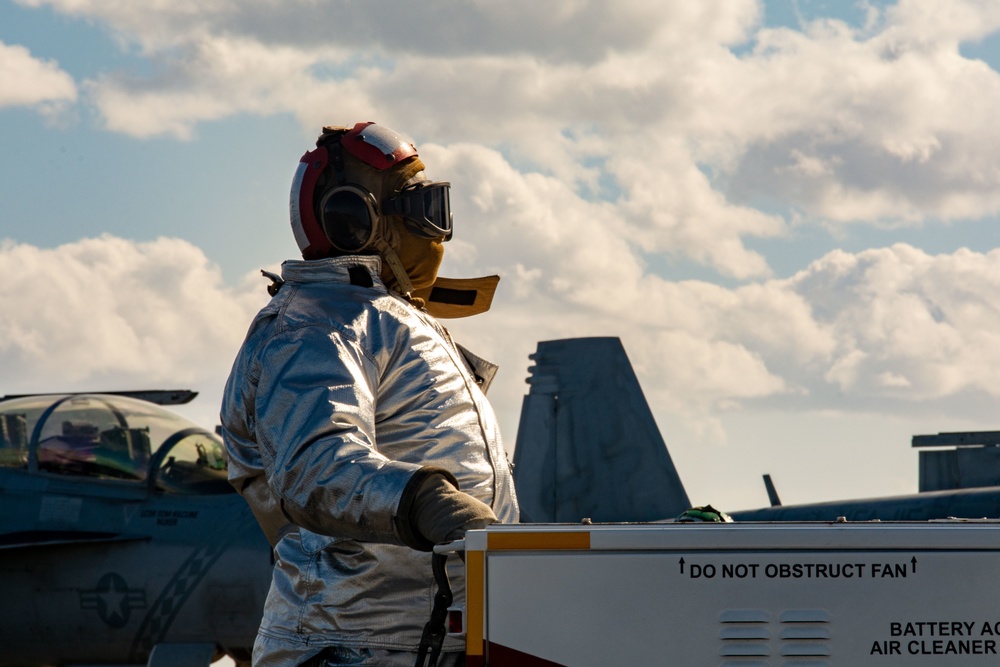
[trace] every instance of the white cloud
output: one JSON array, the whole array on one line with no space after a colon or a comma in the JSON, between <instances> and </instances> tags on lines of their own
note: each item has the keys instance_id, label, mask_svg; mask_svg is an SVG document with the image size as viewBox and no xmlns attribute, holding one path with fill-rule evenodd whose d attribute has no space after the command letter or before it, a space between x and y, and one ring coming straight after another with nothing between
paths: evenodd
<instances>
[{"instance_id":1,"label":"white cloud","mask_svg":"<svg viewBox=\"0 0 1000 667\"><path fill-rule=\"evenodd\" d=\"M920 0L900 0L897 5L888 8L887 12L890 24L897 26L900 32L906 35L905 39L911 39L918 35L930 36L935 41L943 41L955 44L964 41L978 41L1000 28L1000 6L990 0L962 0L946 3L930 3Z\"/></svg>"},{"instance_id":2,"label":"white cloud","mask_svg":"<svg viewBox=\"0 0 1000 667\"><path fill-rule=\"evenodd\" d=\"M35 106L42 105L43 110L51 111L58 104L74 102L78 96L74 80L53 61L40 60L32 56L27 48L17 45L10 45L0 42L0 108L14 106Z\"/></svg>"},{"instance_id":3,"label":"white cloud","mask_svg":"<svg viewBox=\"0 0 1000 667\"><path fill-rule=\"evenodd\" d=\"M977 217L1000 212L999 175L993 156L1000 145L1000 132L991 118L1000 99L1000 75L983 62L962 57L958 42L978 39L999 27L994 4L959 1L931 9L932 3L902 2L888 10L878 31L869 32L832 21L816 21L801 32L784 29L761 30L754 51L712 85L716 95L743 111L722 126L736 147L724 179L732 196L751 200L763 192L817 217L840 222L914 221Z\"/></svg>"},{"instance_id":4,"label":"white cloud","mask_svg":"<svg viewBox=\"0 0 1000 667\"><path fill-rule=\"evenodd\" d=\"M741 40L748 26L758 18L759 6L751 0L713 0L686 6L657 7L641 0L602 2L511 0L501 3L485 1L427 0L419 4L401 3L391 0L370 0L362 4L311 0L204 0L200 1L152 0L139 4L125 0L16 0L29 7L49 6L62 13L97 19L150 51L169 48L190 39L199 40L208 35L256 36L264 43L296 44L309 49L338 43L349 49L376 52L422 53L432 57L444 56L535 54L548 61L597 61L610 51L636 51L652 46L675 46L709 41L727 43Z\"/></svg>"},{"instance_id":5,"label":"white cloud","mask_svg":"<svg viewBox=\"0 0 1000 667\"><path fill-rule=\"evenodd\" d=\"M994 400L1000 393L995 380L1000 363L1000 250L984 254L964 250L934 257L905 244L858 253L832 252L790 279L763 281L729 289L699 281L665 282L643 271L633 259L608 246L607 265L575 266L574 240L519 237L531 250L515 271L505 270L495 311L478 322L458 322L453 327L499 353L508 374L502 374L494 393L511 415L519 408L511 399L524 393L525 360L536 340L595 335L621 335L656 410L683 422L688 431L711 442L727 439L718 418L730 411L766 405L769 409L821 411L833 405L841 410L890 415L946 413L960 396ZM572 295L560 290L563 284L546 280L548 275L570 275L575 281ZM595 236L593 245L600 248L604 239ZM529 257L548 253L536 263Z\"/></svg>"},{"instance_id":6,"label":"white cloud","mask_svg":"<svg viewBox=\"0 0 1000 667\"><path fill-rule=\"evenodd\" d=\"M578 199L614 202L618 210L606 213L648 254L677 256L739 279L767 277L772 269L745 241L787 234L785 219L796 217L800 224L902 223L973 218L1000 212L1000 170L994 165L1000 137L992 112L1000 103L1000 75L982 62L962 57L958 45L983 38L1000 28L997 8L986 0L955 0L944 5L906 0L879 12L870 6L867 24L856 28L832 19L805 23L801 31L760 27L762 4L751 0L658 4L643 2L453 2L343 4L317 1L99 2L92 0L21 0L102 23L149 58L153 72L145 78L110 71L85 83L108 128L135 136L192 137L198 124L242 113L296 115L307 128L371 118L411 133L424 145L472 143L502 151L521 171L551 175L570 187ZM760 201L780 202L778 213L757 210ZM551 206L545 216L564 215Z\"/></svg>"},{"instance_id":7,"label":"white cloud","mask_svg":"<svg viewBox=\"0 0 1000 667\"><path fill-rule=\"evenodd\" d=\"M0 296L0 365L3 369L1 394L44 391L144 389L183 385L222 385L254 310L267 298L262 289L252 293L223 286L219 270L209 263L202 252L185 241L163 238L147 243L136 243L105 235L47 249L7 241L0 244L0 263L6 285Z\"/></svg>"},{"instance_id":8,"label":"white cloud","mask_svg":"<svg viewBox=\"0 0 1000 667\"><path fill-rule=\"evenodd\" d=\"M508 4L438 2L386 7L307 2L112 3L81 0L24 0L29 6L43 6L105 23L125 42L137 45L152 63L152 74L142 78L123 72L108 72L86 82L86 91L109 129L139 137L162 135L191 139L197 124L241 113L297 115L307 127L374 117L419 137L422 143L471 141L488 146L505 146L518 161L563 179L591 197L628 201L633 211L626 222L649 251L685 255L741 278L768 273L766 261L743 246L742 236L780 234L781 221L746 208L729 206L695 165L678 132L661 125L693 112L687 76L676 76L699 58L730 60L726 45L743 41L759 15L759 6L750 0L656 7L644 2L550 3L519 1L516 10ZM631 130L638 122L645 126L638 136ZM661 192L664 182L674 184L669 194ZM680 196L663 204L671 192Z\"/></svg>"},{"instance_id":9,"label":"white cloud","mask_svg":"<svg viewBox=\"0 0 1000 667\"><path fill-rule=\"evenodd\" d=\"M177 59L175 53L165 62L158 57L153 62L164 63L158 75L148 80L121 74L107 74L85 83L90 98L101 110L108 129L138 137L171 135L184 139L191 138L195 123L220 119L242 111L266 115L291 111L290 100L299 100L298 91L308 91L317 84L307 71L319 58L290 47L268 47L254 41L222 37L190 44L183 51L183 58Z\"/></svg>"},{"instance_id":10,"label":"white cloud","mask_svg":"<svg viewBox=\"0 0 1000 667\"><path fill-rule=\"evenodd\" d=\"M792 278L757 282L729 289L699 281L664 282L628 261L627 251L609 246L599 261L584 252L584 237L600 226L585 227L578 239L566 227L504 235L530 246L530 252L513 256L485 241L497 234L484 225L466 230L504 278L493 311L480 317L446 322L457 338L502 364L491 395L512 445L530 353L538 340L601 335L621 335L651 405L702 444L728 440L722 418L762 405L788 411L836 409L865 415L876 409L886 416L945 411L956 398L996 399L1000 391L995 381L1000 365L1000 252L929 255L904 244L858 253L832 252ZM229 287L200 251L184 241L163 238L142 244L104 235L45 250L8 241L0 245L0 265L6 280L0 301L1 393L185 386L203 391L203 414L213 416L229 367L254 312L267 300L260 279ZM470 275L463 263L450 262L446 275Z\"/></svg>"},{"instance_id":11,"label":"white cloud","mask_svg":"<svg viewBox=\"0 0 1000 667\"><path fill-rule=\"evenodd\" d=\"M1000 213L1000 136L992 112L1000 103L1000 74L958 48L1000 30L1000 12L991 1L899 2L858 27L828 20L805 23L801 31L760 27L761 4L748 0L688 3L608 2L485 2L363 3L299 2L20 0L102 23L152 63L148 76L109 71L88 81L85 90L109 129L133 136L195 137L198 125L240 114L294 114L305 128L372 118L417 137L431 177L452 180L457 232L447 251L446 275L496 271L504 276L494 313L451 326L488 356L495 350L505 369L493 394L512 432L528 355L539 338L620 334L654 402L709 440L726 437L718 418L752 404L777 409L913 411L971 395L991 399L997 394L1000 255L963 251L934 256L905 245L854 253L832 251L790 278L776 280L756 240L788 234L789 224L933 223ZM37 389L111 378L222 383L234 350L262 290L225 287L199 251L178 241L161 240L150 246L105 237L46 251L8 243L0 252L4 274L30 276L0 298L5 312L33 312L32 318L0 319L0 365ZM672 281L657 272L665 258L696 261L734 279L727 288L700 281ZM18 47L5 47L4 54L40 63ZM42 267L66 264L64 275L52 276ZM178 289L191 283L200 286L181 299ZM169 269L157 256L176 255Z\"/></svg>"},{"instance_id":12,"label":"white cloud","mask_svg":"<svg viewBox=\"0 0 1000 667\"><path fill-rule=\"evenodd\" d=\"M456 237L476 252L446 252L445 275L467 276L478 270L498 271L504 277L493 313L451 325L457 331L498 354L505 369L493 394L502 413L517 415L527 357L537 340L596 335L621 335L653 405L684 422L688 431L711 442L726 439L718 416L762 401L773 408L819 410L835 404L840 410L885 410L886 414L942 410L949 400L965 395L995 397L1000 391L993 380L1000 367L1000 270L1000 251L983 254L965 250L933 256L904 244L852 254L834 250L791 278L758 281L731 288L700 281L667 281L652 273L640 258L640 244L626 233L630 223L619 207L582 200L556 178L517 172L495 152L469 145L449 148L427 147L428 164L452 176L455 185Z\"/></svg>"},{"instance_id":13,"label":"white cloud","mask_svg":"<svg viewBox=\"0 0 1000 667\"><path fill-rule=\"evenodd\" d=\"M993 397L1000 396L1000 389L994 379L1000 362L1000 250L984 254L961 250L949 255L932 256L902 244L888 248L868 250L853 256L842 252L831 253L787 282L788 287L812 304L817 323L829 329L837 344L829 360L824 378L846 394L868 398L904 398L910 401L930 401L965 392L977 392Z\"/></svg>"}]
</instances>

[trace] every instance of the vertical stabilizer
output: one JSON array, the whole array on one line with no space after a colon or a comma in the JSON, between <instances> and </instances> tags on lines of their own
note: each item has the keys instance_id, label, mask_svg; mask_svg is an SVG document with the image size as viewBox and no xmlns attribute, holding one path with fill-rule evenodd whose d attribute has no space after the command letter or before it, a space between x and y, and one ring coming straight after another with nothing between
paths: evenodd
<instances>
[{"instance_id":1,"label":"vertical stabilizer","mask_svg":"<svg viewBox=\"0 0 1000 667\"><path fill-rule=\"evenodd\" d=\"M619 338L570 339L539 342L527 382L531 387L523 402L514 458L514 476L523 522L578 522L585 517L597 522L646 521L675 517L691 505Z\"/></svg>"}]
</instances>

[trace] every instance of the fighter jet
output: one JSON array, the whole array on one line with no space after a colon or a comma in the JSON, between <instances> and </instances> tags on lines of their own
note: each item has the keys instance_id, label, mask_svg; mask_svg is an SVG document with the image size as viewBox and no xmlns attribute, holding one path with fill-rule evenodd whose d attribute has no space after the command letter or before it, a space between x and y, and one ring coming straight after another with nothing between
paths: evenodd
<instances>
[{"instance_id":1,"label":"fighter jet","mask_svg":"<svg viewBox=\"0 0 1000 667\"><path fill-rule=\"evenodd\" d=\"M227 482L227 459L221 439L161 405L188 402L195 393L183 391L0 397L0 666L133 665L198 667L228 655L240 667L247 666L273 568L270 547L246 504Z\"/></svg>"},{"instance_id":2,"label":"fighter jet","mask_svg":"<svg viewBox=\"0 0 1000 667\"><path fill-rule=\"evenodd\" d=\"M514 456L514 479L524 522L622 522L668 520L689 509L688 497L619 338L580 338L539 342L527 380L531 388L524 398ZM920 493L900 496L847 500L801 505L782 505L770 476L764 476L771 506L753 510L727 512L738 521L810 521L927 520L953 518L1000 518L1000 432L914 435L913 446L920 448Z\"/></svg>"}]
</instances>

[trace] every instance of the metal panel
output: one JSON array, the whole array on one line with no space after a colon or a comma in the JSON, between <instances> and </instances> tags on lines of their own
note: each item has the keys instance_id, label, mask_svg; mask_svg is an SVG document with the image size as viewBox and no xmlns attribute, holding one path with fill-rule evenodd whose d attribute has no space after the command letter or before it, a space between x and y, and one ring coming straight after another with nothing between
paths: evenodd
<instances>
[{"instance_id":1,"label":"metal panel","mask_svg":"<svg viewBox=\"0 0 1000 667\"><path fill-rule=\"evenodd\" d=\"M485 551L487 646L505 648L494 654L529 656L538 664L579 666L621 664L861 666L918 659L923 665L994 664L1000 661L1000 622L995 601L1000 597L1000 522L954 523L900 524L699 525L663 524L496 527L483 532L506 532L505 549ZM590 549L545 549L545 541L560 531L589 534ZM514 540L516 532L540 535L537 540ZM466 544L483 543L473 531ZM485 664L502 667L507 663L488 659ZM529 548L508 548L519 541Z\"/></svg>"}]
</instances>

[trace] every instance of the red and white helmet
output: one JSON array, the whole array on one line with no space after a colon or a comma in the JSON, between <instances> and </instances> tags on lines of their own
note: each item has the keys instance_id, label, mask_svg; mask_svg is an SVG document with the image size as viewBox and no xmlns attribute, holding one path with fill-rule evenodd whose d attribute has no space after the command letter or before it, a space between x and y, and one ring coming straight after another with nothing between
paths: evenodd
<instances>
[{"instance_id":1,"label":"red and white helmet","mask_svg":"<svg viewBox=\"0 0 1000 667\"><path fill-rule=\"evenodd\" d=\"M351 128L326 128L317 142L317 148L302 155L294 176L290 196L290 220L295 239L305 259L317 259L335 254L365 252L379 235L381 216L399 215L412 233L427 238L450 237L452 224L449 200L450 183L429 181L422 177L423 164L419 159L416 147L395 131L371 122L362 122Z\"/></svg>"}]
</instances>

